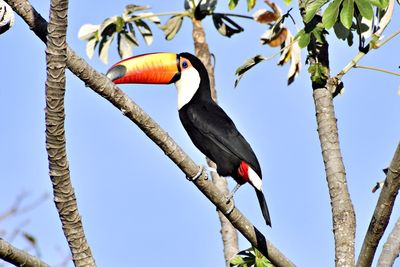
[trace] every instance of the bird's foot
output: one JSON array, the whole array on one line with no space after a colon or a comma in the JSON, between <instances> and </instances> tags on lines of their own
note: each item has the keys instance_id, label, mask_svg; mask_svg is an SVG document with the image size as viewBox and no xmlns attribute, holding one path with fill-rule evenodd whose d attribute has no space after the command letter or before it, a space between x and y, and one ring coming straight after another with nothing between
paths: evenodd
<instances>
[{"instance_id":1,"label":"bird's foot","mask_svg":"<svg viewBox=\"0 0 400 267\"><path fill-rule=\"evenodd\" d=\"M186 179L192 182L193 182L200 177L203 171L204 167L201 165L199 168L199 169L198 173L194 176L192 177L186 176Z\"/></svg>"}]
</instances>

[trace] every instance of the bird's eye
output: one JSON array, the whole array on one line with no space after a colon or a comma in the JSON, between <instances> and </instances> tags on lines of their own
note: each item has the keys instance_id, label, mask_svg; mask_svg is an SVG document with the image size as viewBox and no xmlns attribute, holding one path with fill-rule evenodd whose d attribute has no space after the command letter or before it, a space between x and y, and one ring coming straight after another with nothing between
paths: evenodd
<instances>
[{"instance_id":1,"label":"bird's eye","mask_svg":"<svg viewBox=\"0 0 400 267\"><path fill-rule=\"evenodd\" d=\"M185 69L188 67L188 63L186 60L182 62L182 68Z\"/></svg>"}]
</instances>

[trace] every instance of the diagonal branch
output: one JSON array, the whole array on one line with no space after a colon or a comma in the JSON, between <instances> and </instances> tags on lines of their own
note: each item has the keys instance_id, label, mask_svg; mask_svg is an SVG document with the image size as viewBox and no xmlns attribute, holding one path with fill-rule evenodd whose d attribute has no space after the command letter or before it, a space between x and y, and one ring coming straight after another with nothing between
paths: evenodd
<instances>
[{"instance_id":1,"label":"diagonal branch","mask_svg":"<svg viewBox=\"0 0 400 267\"><path fill-rule=\"evenodd\" d=\"M50 267L49 265L42 261L38 258L29 254L28 253L13 246L6 241L4 239L0 238L0 259L2 259L16 266L35 267Z\"/></svg>"},{"instance_id":2,"label":"diagonal branch","mask_svg":"<svg viewBox=\"0 0 400 267\"><path fill-rule=\"evenodd\" d=\"M400 143L399 143L387 173L386 179L380 195L373 215L360 252L357 263L357 266L369 266L371 265L378 245L381 238L385 231L390 218L396 197L400 188Z\"/></svg>"},{"instance_id":3,"label":"diagonal branch","mask_svg":"<svg viewBox=\"0 0 400 267\"><path fill-rule=\"evenodd\" d=\"M156 122L105 76L92 68L91 66L67 46L67 67L88 86L97 93L106 99L117 108L122 111L124 115L137 125L148 137L160 147L163 151L188 177L194 177L200 168L193 161ZM213 183L208 180L205 172L203 171L200 177L193 182L199 189L227 218L243 235L250 243L268 257L275 266L294 266L294 264L285 256L254 227L235 206L230 213L231 204L227 204L225 196L217 189ZM6 0L7 3L18 13L41 40L45 40L46 32L45 28L47 23L33 8L27 0Z\"/></svg>"},{"instance_id":4,"label":"diagonal branch","mask_svg":"<svg viewBox=\"0 0 400 267\"><path fill-rule=\"evenodd\" d=\"M400 251L400 218L399 218L396 223L392 231L389 235L388 238L383 247L383 249L378 261L377 266L384 267L389 267L393 266L396 259L399 255Z\"/></svg>"},{"instance_id":5,"label":"diagonal branch","mask_svg":"<svg viewBox=\"0 0 400 267\"><path fill-rule=\"evenodd\" d=\"M66 150L65 130L64 126L65 112L64 107L65 85L65 70L67 58L67 46L66 39L68 4L68 0L52 0L50 7L50 20L47 29L48 29L46 55L47 70L46 91L46 108L45 112L46 126L46 147L48 155L49 165L49 172L53 187L54 201L61 221L64 234L68 242L72 255L75 266L95 266L94 260L92 256L90 248L86 240L81 219L78 210L75 194L71 182Z\"/></svg>"}]
</instances>

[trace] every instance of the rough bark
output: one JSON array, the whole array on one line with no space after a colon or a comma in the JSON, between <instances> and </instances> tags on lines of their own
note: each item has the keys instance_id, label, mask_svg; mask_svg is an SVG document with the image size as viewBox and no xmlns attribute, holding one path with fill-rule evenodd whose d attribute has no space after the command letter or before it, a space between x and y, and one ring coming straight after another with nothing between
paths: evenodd
<instances>
[{"instance_id":1,"label":"rough bark","mask_svg":"<svg viewBox=\"0 0 400 267\"><path fill-rule=\"evenodd\" d=\"M7 262L16 266L35 267L50 267L49 265L42 261L38 258L29 254L28 253L13 246L1 238L0 239L0 258Z\"/></svg>"},{"instance_id":2,"label":"rough bark","mask_svg":"<svg viewBox=\"0 0 400 267\"><path fill-rule=\"evenodd\" d=\"M106 99L117 108L128 118L133 122L155 143L159 146L162 150L188 177L192 177L197 174L199 167L193 161L156 122L105 76L95 70L85 61L67 46L67 67L91 89ZM207 178L205 171L202 174L194 183L205 196L223 213L236 229L238 229L248 241L270 259L273 264L277 266L295 266L292 262L275 247L272 243L265 239L261 232L252 225L236 207L229 213L230 205L226 203L226 197ZM34 32L45 42L46 30L42 28L47 26L46 21L33 8L27 0L5 0L25 21Z\"/></svg>"},{"instance_id":3,"label":"rough bark","mask_svg":"<svg viewBox=\"0 0 400 267\"><path fill-rule=\"evenodd\" d=\"M202 25L201 21L194 19L192 21L193 26L193 30L192 34L194 42L196 56L202 61L206 68L208 72L210 79L210 85L211 95L214 101L217 102L217 95L216 91L215 82L214 68L211 62L211 54L207 43L204 29ZM229 263L231 258L235 256L239 251L238 239L238 235L236 230L223 214L219 211L217 211L221 225L221 231L220 231L223 243L224 252L224 256L226 264L229 267ZM212 181L219 190L225 195L229 194L228 184L226 178L221 176L215 172L211 172ZM216 169L216 164L208 158L206 163L212 168Z\"/></svg>"},{"instance_id":4,"label":"rough bark","mask_svg":"<svg viewBox=\"0 0 400 267\"><path fill-rule=\"evenodd\" d=\"M339 89L342 85L338 79L334 78L329 78L329 53L328 44L323 36L322 44L312 37L307 49L309 64L319 64L328 71L328 76L325 84L313 80L312 84L317 123L317 127L325 169L329 192L331 201L333 228L335 243L335 266L355 266L355 237L356 221L354 209L347 186L346 174L341 152L340 147L337 123L334 110L333 95L340 91ZM306 0L299 1L300 11L303 17L305 14L305 6L310 3ZM322 20L321 16L317 14L310 23L316 23Z\"/></svg>"},{"instance_id":5,"label":"rough bark","mask_svg":"<svg viewBox=\"0 0 400 267\"><path fill-rule=\"evenodd\" d=\"M341 154L337 125L337 120L335 117L332 93L327 87L314 89L313 94L315 104L318 130L324 164L331 202L333 226L333 230L335 241L335 262L336 266L354 266L355 261L354 257L355 233L355 214L348 190L345 170Z\"/></svg>"},{"instance_id":6,"label":"rough bark","mask_svg":"<svg viewBox=\"0 0 400 267\"><path fill-rule=\"evenodd\" d=\"M360 252L357 263L357 266L371 266L379 242L385 231L390 218L396 197L400 188L400 142L388 169L388 170L384 185L383 186L373 215Z\"/></svg>"},{"instance_id":7,"label":"rough bark","mask_svg":"<svg viewBox=\"0 0 400 267\"><path fill-rule=\"evenodd\" d=\"M47 46L46 53L47 70L46 91L46 108L45 112L46 126L46 147L48 155L49 165L49 172L53 187L54 201L61 221L64 234L68 242L72 255L75 266L95 266L94 260L84 234L82 222L78 211L77 202L71 182L69 169L66 152L66 145L64 123L65 117L64 106L65 84L65 71L67 56L66 32L67 26L68 0L52 0L50 7L50 20L48 24Z\"/></svg>"},{"instance_id":8,"label":"rough bark","mask_svg":"<svg viewBox=\"0 0 400 267\"><path fill-rule=\"evenodd\" d=\"M387 240L383 247L382 253L381 254L379 258L377 266L384 267L389 267L393 266L395 261L399 255L400 251L400 218L399 218L396 223L392 231L389 235Z\"/></svg>"}]
</instances>

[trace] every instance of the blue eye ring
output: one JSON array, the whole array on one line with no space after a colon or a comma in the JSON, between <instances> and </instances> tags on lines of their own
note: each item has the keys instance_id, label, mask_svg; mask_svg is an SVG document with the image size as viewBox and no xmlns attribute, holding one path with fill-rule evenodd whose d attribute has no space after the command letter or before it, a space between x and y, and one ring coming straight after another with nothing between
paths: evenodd
<instances>
[{"instance_id":1,"label":"blue eye ring","mask_svg":"<svg viewBox=\"0 0 400 267\"><path fill-rule=\"evenodd\" d=\"M185 59L182 63L182 68L185 69L190 65L188 63Z\"/></svg>"}]
</instances>

